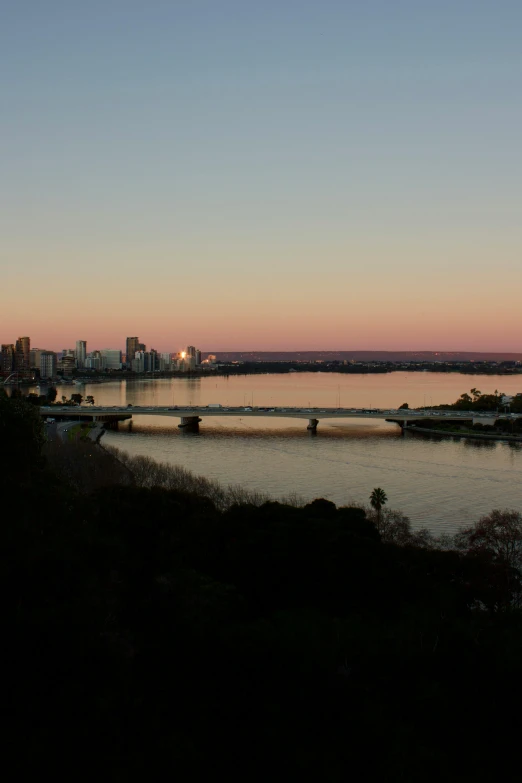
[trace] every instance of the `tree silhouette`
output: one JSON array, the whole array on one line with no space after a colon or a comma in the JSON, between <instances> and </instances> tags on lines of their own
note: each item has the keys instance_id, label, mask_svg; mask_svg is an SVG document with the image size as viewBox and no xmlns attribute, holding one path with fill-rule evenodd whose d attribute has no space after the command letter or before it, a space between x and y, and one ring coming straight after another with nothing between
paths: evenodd
<instances>
[{"instance_id":1,"label":"tree silhouette","mask_svg":"<svg viewBox=\"0 0 522 783\"><path fill-rule=\"evenodd\" d=\"M381 516L381 512L382 508L386 503L388 499L385 492L382 488L376 487L378 488L374 488L370 496L370 503L372 507L376 511L377 517L377 523L378 527L380 526Z\"/></svg>"},{"instance_id":2,"label":"tree silhouette","mask_svg":"<svg viewBox=\"0 0 522 783\"><path fill-rule=\"evenodd\" d=\"M506 564L522 571L522 514L516 510L506 509L501 510L495 509L468 528L460 529L456 539L461 549L477 552L489 552L495 560Z\"/></svg>"},{"instance_id":3,"label":"tree silhouette","mask_svg":"<svg viewBox=\"0 0 522 783\"><path fill-rule=\"evenodd\" d=\"M516 510L508 509L495 509L468 528L461 528L454 539L458 548L472 555L484 556L491 559L503 575L509 595L509 604L513 607L522 608L522 514Z\"/></svg>"}]
</instances>

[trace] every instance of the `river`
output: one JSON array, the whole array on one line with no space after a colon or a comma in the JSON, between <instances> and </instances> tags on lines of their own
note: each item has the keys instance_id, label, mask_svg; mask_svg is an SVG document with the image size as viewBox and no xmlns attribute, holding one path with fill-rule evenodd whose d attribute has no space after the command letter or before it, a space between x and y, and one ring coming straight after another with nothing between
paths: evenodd
<instances>
[{"instance_id":1,"label":"river","mask_svg":"<svg viewBox=\"0 0 522 783\"><path fill-rule=\"evenodd\" d=\"M400 509L410 517L415 528L427 527L435 532L452 532L495 508L522 508L520 481L522 462L522 444L401 434L397 425L359 420L320 422L316 437L307 432L305 420L249 418L204 418L198 436L179 430L177 419L133 416L132 424L122 423L118 432L107 431L103 441L134 454L144 454L226 483L241 484L244 488L266 491L276 498L293 492L307 500L322 496L340 504L367 502L371 490L378 485L386 490L391 508ZM462 392L476 388L487 394L497 389L510 395L522 391L522 376L472 376L454 373L398 372L387 374L347 375L324 373L301 373L102 383L60 388L59 394L75 391L94 396L97 405L205 405L211 403L234 405L323 407L328 406L395 408L407 401L411 407L454 402Z\"/></svg>"}]
</instances>

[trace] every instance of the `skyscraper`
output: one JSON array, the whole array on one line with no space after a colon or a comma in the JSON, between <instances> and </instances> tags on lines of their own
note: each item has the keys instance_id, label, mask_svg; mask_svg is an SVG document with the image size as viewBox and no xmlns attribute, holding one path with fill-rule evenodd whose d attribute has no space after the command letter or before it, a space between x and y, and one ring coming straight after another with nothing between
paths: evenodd
<instances>
[{"instance_id":1,"label":"skyscraper","mask_svg":"<svg viewBox=\"0 0 522 783\"><path fill-rule=\"evenodd\" d=\"M132 361L135 357L136 351L140 350L139 345L139 337L126 337L126 363L128 367L131 367Z\"/></svg>"},{"instance_id":2,"label":"skyscraper","mask_svg":"<svg viewBox=\"0 0 522 783\"><path fill-rule=\"evenodd\" d=\"M87 351L87 342L79 339L76 343L76 352L75 350L77 365L78 368L85 368L85 363Z\"/></svg>"},{"instance_id":3,"label":"skyscraper","mask_svg":"<svg viewBox=\"0 0 522 783\"><path fill-rule=\"evenodd\" d=\"M3 374L7 376L11 374L15 368L15 344L2 344L1 349L1 364L0 369Z\"/></svg>"},{"instance_id":4,"label":"skyscraper","mask_svg":"<svg viewBox=\"0 0 522 783\"><path fill-rule=\"evenodd\" d=\"M27 336L17 338L15 352L16 350L15 365L16 370L20 372L29 371L30 367L30 338Z\"/></svg>"},{"instance_id":5,"label":"skyscraper","mask_svg":"<svg viewBox=\"0 0 522 783\"><path fill-rule=\"evenodd\" d=\"M160 370L159 355L155 349L151 348L149 354L149 362L148 371L153 372L157 372Z\"/></svg>"}]
</instances>

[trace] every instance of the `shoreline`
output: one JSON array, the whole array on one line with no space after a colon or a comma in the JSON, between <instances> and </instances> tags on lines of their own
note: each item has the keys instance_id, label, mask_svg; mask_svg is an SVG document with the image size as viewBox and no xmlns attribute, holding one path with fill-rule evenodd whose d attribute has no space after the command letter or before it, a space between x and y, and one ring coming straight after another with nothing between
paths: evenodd
<instances>
[{"instance_id":1,"label":"shoreline","mask_svg":"<svg viewBox=\"0 0 522 783\"><path fill-rule=\"evenodd\" d=\"M349 376L368 375L387 375L397 373L417 373L428 372L440 375L454 375L508 378L522 377L522 372L503 371L496 368L435 368L382 366L369 368L340 366L336 367L326 366L295 366L276 368L272 365L264 369L262 363L250 368L234 366L216 368L211 370L175 372L160 372L152 374L132 374L96 375L92 377L73 377L51 381L39 379L21 379L17 382L7 384L5 388L27 388L39 386L69 386L106 383L111 382L138 382L158 380L193 379L266 375L282 375L298 373L318 373Z\"/></svg>"},{"instance_id":2,"label":"shoreline","mask_svg":"<svg viewBox=\"0 0 522 783\"><path fill-rule=\"evenodd\" d=\"M522 442L522 436L517 436L483 433L467 433L460 431L450 431L419 427L413 424L406 427L406 432L422 433L439 435L443 436L487 440L513 442Z\"/></svg>"}]
</instances>

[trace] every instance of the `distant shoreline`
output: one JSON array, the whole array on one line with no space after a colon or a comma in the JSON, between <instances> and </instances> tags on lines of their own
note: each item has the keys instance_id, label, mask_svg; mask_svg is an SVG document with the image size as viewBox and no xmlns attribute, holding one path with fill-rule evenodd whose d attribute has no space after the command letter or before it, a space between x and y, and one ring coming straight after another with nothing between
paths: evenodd
<instances>
[{"instance_id":1,"label":"distant shoreline","mask_svg":"<svg viewBox=\"0 0 522 783\"><path fill-rule=\"evenodd\" d=\"M432 373L506 378L521 377L522 386L522 367L503 368L488 366L464 366L438 365L429 367L417 366L398 366L383 364L366 367L359 365L335 365L275 362L257 363L252 364L224 366L210 370L183 372L159 372L151 374L119 373L77 377L49 381L40 379L22 379L18 382L4 385L0 381L0 385L7 390L19 387L25 388L39 386L71 387L93 383L122 382L138 382L158 380L215 378L220 377L314 373L345 375L385 375L397 372L408 373L417 373L428 372Z\"/></svg>"}]
</instances>

